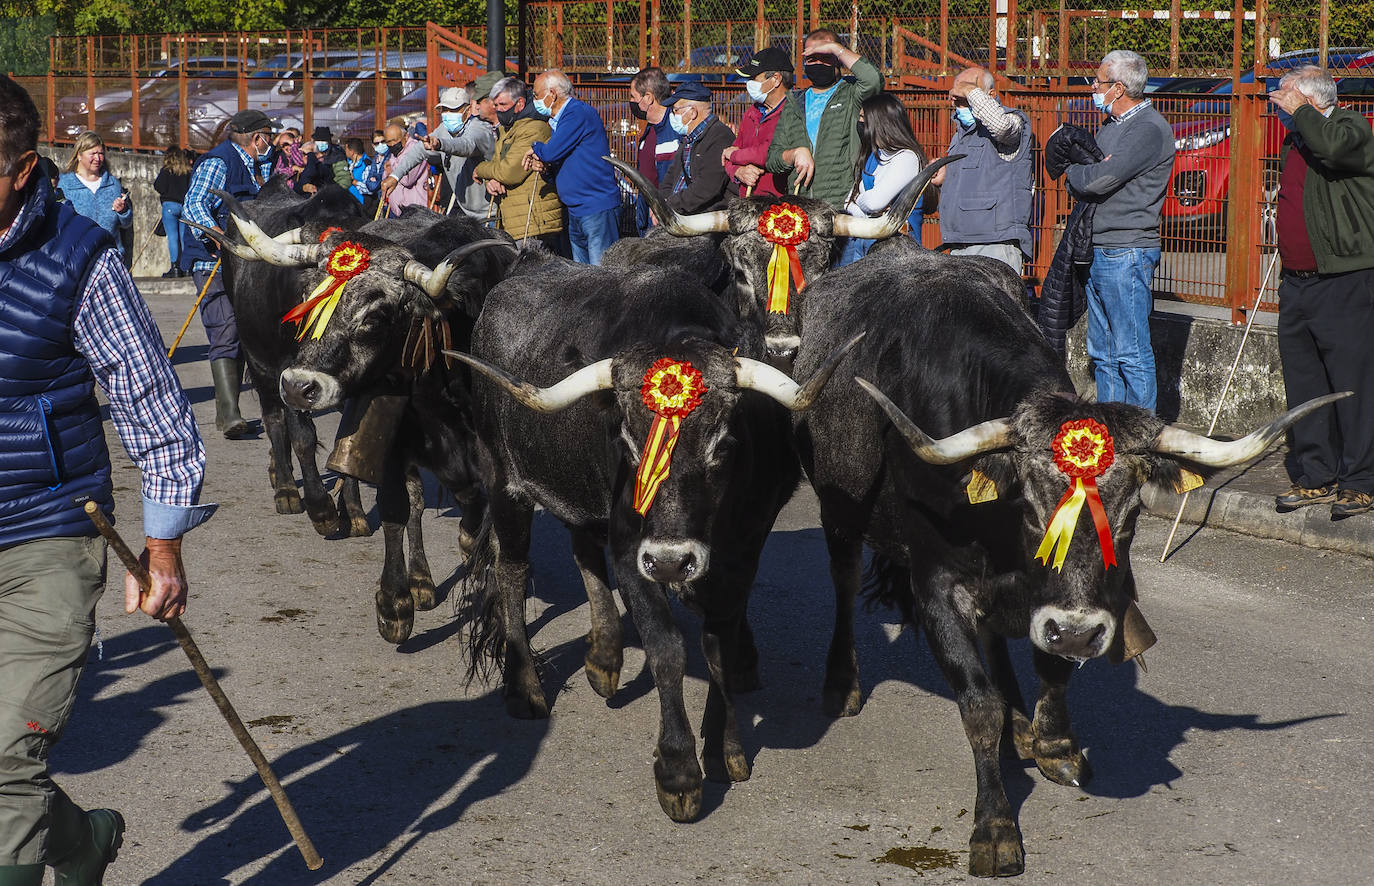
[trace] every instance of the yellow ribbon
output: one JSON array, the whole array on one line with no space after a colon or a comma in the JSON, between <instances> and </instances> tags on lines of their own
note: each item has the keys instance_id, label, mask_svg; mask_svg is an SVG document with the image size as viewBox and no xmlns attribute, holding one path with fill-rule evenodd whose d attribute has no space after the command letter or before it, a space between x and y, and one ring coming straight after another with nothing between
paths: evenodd
<instances>
[{"instance_id":1,"label":"yellow ribbon","mask_svg":"<svg viewBox=\"0 0 1374 886\"><path fill-rule=\"evenodd\" d=\"M345 281L329 276L316 287L307 300L323 296L311 309L297 336L298 340L302 340L309 331L312 339L317 340L321 338L341 298Z\"/></svg>"},{"instance_id":2,"label":"yellow ribbon","mask_svg":"<svg viewBox=\"0 0 1374 886\"><path fill-rule=\"evenodd\" d=\"M771 313L787 313L788 307L790 277L789 272L790 263L785 247L776 244L767 266L767 276L769 288L767 311Z\"/></svg>"},{"instance_id":3,"label":"yellow ribbon","mask_svg":"<svg viewBox=\"0 0 1374 886\"><path fill-rule=\"evenodd\" d=\"M676 416L656 416L651 426L641 458L636 477L634 501L634 509L643 516L647 513L659 488L669 474L671 457L677 441L681 419Z\"/></svg>"},{"instance_id":4,"label":"yellow ribbon","mask_svg":"<svg viewBox=\"0 0 1374 886\"><path fill-rule=\"evenodd\" d=\"M1061 501L1053 515L1040 545L1036 553L1035 558L1061 572L1077 524L1080 512L1086 500L1087 493L1081 478L1075 478L1070 490ZM1049 563L1049 556L1054 553L1053 563Z\"/></svg>"}]
</instances>

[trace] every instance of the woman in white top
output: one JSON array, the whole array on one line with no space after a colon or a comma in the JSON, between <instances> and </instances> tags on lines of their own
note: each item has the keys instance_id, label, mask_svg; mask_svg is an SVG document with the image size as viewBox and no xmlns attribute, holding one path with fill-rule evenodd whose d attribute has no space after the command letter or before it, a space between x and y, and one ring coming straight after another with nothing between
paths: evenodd
<instances>
[{"instance_id":1,"label":"woman in white top","mask_svg":"<svg viewBox=\"0 0 1374 886\"><path fill-rule=\"evenodd\" d=\"M917 175L928 159L916 139L906 110L897 98L887 93L880 93L862 102L858 125L860 151L854 174L854 184L844 208L848 214L860 217L879 215L886 211L895 198ZM845 241L836 267L857 261L870 250L875 241L850 237ZM919 242L925 204L933 189L929 188L918 201L909 219L911 235Z\"/></svg>"}]
</instances>

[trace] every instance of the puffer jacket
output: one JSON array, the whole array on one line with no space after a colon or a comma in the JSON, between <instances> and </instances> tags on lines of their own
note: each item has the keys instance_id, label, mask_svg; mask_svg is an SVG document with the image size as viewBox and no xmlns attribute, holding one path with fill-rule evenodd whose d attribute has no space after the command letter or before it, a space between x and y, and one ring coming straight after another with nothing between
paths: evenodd
<instances>
[{"instance_id":1,"label":"puffer jacket","mask_svg":"<svg viewBox=\"0 0 1374 886\"><path fill-rule=\"evenodd\" d=\"M1083 200L1075 201L1067 221L1065 229L1040 289L1038 321L1046 340L1062 355L1066 352L1066 335L1086 309L1086 283L1093 256L1092 232L1095 203ZM1046 173L1053 181L1064 175L1069 165L1091 163L1101 160L1103 155L1091 133L1081 127L1065 124L1056 129L1045 144L1044 157Z\"/></svg>"},{"instance_id":2,"label":"puffer jacket","mask_svg":"<svg viewBox=\"0 0 1374 886\"><path fill-rule=\"evenodd\" d=\"M561 232L564 228L564 211L553 182L537 172L527 171L522 167L522 158L535 141L548 141L552 131L547 121L536 114L531 106L522 111L510 127L500 129L492 158L477 165L472 172L476 179L498 181L507 188L506 194L499 201L500 228L515 239Z\"/></svg>"}]
</instances>

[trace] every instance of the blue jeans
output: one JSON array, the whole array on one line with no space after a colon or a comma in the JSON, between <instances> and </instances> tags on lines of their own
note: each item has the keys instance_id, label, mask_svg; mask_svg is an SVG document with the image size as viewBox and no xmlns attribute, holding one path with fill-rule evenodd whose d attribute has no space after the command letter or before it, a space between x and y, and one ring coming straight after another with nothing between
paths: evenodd
<instances>
[{"instance_id":1,"label":"blue jeans","mask_svg":"<svg viewBox=\"0 0 1374 886\"><path fill-rule=\"evenodd\" d=\"M854 263L867 254L872 248L876 241L871 239L850 237L841 239L843 244L838 256L831 267L837 268Z\"/></svg>"},{"instance_id":2,"label":"blue jeans","mask_svg":"<svg viewBox=\"0 0 1374 886\"><path fill-rule=\"evenodd\" d=\"M573 261L581 263L595 265L600 265L603 252L619 239L618 224L619 209L612 209L576 217L569 212L568 225Z\"/></svg>"},{"instance_id":3,"label":"blue jeans","mask_svg":"<svg viewBox=\"0 0 1374 886\"><path fill-rule=\"evenodd\" d=\"M165 201L161 203L162 211L162 222L166 235L171 266L177 267L181 249L181 241L182 227L180 223L183 210L183 203L177 202Z\"/></svg>"},{"instance_id":4,"label":"blue jeans","mask_svg":"<svg viewBox=\"0 0 1374 886\"><path fill-rule=\"evenodd\" d=\"M1099 402L1114 401L1137 405L1153 411L1156 407L1157 389L1155 363L1150 337L1149 319L1153 304L1151 282L1160 258L1160 248L1095 247L1087 284L1087 308L1088 312L1087 351L1093 362Z\"/></svg>"}]
</instances>

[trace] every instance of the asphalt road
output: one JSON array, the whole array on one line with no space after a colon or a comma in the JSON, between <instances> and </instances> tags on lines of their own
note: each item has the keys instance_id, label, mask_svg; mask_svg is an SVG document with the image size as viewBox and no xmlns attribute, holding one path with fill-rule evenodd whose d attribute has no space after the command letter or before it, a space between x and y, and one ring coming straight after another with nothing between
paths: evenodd
<instances>
[{"instance_id":1,"label":"asphalt road","mask_svg":"<svg viewBox=\"0 0 1374 886\"><path fill-rule=\"evenodd\" d=\"M98 610L104 658L92 653L70 728L52 756L60 780L81 804L119 807L130 823L124 850L107 883L192 884L793 884L964 883L974 795L973 761L956 710L927 650L882 610L859 616L858 641L866 707L858 717L834 722L820 712L819 691L831 617L830 585L812 498L799 494L770 539L750 611L762 657L763 690L741 697L742 731L754 777L729 788L707 783L702 819L675 825L658 808L651 776L658 701L639 649L628 648L621 689L609 703L594 694L580 671L588 618L565 530L542 515L536 526L535 591L527 606L535 643L547 657L548 721L512 721L492 688L466 685L451 599L417 617L415 635L397 649L378 638L372 613L381 539L319 539L304 516L277 516L267 483L265 440L231 442L215 436L203 334L196 322L177 357L210 450L205 500L221 502L220 514L185 541L193 597L185 620L279 774L326 864L308 873L260 782L164 626L123 613L118 569ZM1135 557L1143 609L1160 637L1147 670L1092 661L1074 676L1070 709L1097 776L1082 790L1053 785L1018 763L1004 766L1024 834L1028 884L1348 884L1373 882L1370 690L1374 677L1368 561L1210 530L1191 538L1165 565L1156 561L1168 524L1142 516ZM426 513L427 543L437 582L457 567L455 512L442 506ZM137 474L115 447L120 526L130 539L139 536ZM699 717L706 689L694 617L679 609L690 651L687 707ZM191 298L148 296L170 342Z\"/></svg>"}]
</instances>

